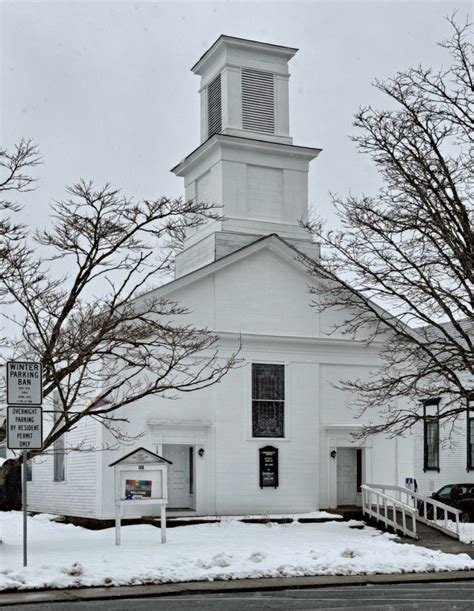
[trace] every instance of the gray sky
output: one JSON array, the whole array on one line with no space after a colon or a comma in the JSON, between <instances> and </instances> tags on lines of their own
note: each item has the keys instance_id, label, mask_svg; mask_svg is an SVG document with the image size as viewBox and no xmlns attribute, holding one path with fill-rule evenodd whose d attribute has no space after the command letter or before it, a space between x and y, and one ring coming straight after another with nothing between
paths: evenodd
<instances>
[{"instance_id":1,"label":"gray sky","mask_svg":"<svg viewBox=\"0 0 474 611\"><path fill-rule=\"evenodd\" d=\"M1 145L10 147L21 137L33 138L39 145L45 162L38 172L41 179L40 188L27 198L26 215L38 224L46 224L50 198L62 198L65 186L80 177L109 182L139 197L177 196L183 193L182 181L168 170L199 144L199 78L190 72L190 67L221 33L300 48L290 65L290 110L291 134L296 144L319 147L324 151L311 165L309 198L323 216L330 216L329 192L373 192L378 182L368 158L357 153L348 138L353 114L361 104L384 105L384 100L370 85L375 77L386 77L417 63L439 66L447 57L435 43L451 35L444 17L458 8L459 17L464 19L471 3L465 2L258 2L160 2L90 1L25 2L19 0L1 2Z\"/></svg>"}]
</instances>

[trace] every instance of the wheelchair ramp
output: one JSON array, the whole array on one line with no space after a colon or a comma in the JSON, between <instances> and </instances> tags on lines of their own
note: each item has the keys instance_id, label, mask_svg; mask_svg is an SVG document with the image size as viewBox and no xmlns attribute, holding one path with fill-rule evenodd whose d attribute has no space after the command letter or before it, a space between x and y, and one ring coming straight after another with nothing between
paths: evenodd
<instances>
[{"instance_id":1,"label":"wheelchair ramp","mask_svg":"<svg viewBox=\"0 0 474 611\"><path fill-rule=\"evenodd\" d=\"M362 485L362 510L364 515L387 529L391 528L406 537L418 540L423 532L425 540L430 532L437 531L448 537L459 540L460 534L459 510L444 504L436 500L417 493L407 488L397 486L374 484ZM460 544L465 548L465 544Z\"/></svg>"}]
</instances>

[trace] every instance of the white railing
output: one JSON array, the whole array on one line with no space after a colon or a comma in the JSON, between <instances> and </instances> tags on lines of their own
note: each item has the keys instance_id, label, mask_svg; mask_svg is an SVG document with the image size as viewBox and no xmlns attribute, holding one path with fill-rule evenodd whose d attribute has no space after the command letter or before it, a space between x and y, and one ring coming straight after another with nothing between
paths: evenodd
<instances>
[{"instance_id":1,"label":"white railing","mask_svg":"<svg viewBox=\"0 0 474 611\"><path fill-rule=\"evenodd\" d=\"M409 507L415 514L415 519L432 527L452 537L459 539L459 517L462 512L441 502L404 487L380 484L370 484L361 488L366 488L367 505L371 504L371 499L375 493L384 495L401 506ZM447 527L450 520L453 524L454 530ZM437 519L440 513L442 519ZM372 515L368 510L367 514Z\"/></svg>"},{"instance_id":2,"label":"white railing","mask_svg":"<svg viewBox=\"0 0 474 611\"><path fill-rule=\"evenodd\" d=\"M391 526L396 531L402 532L404 536L408 536L417 540L416 524L417 510L407 502L404 502L380 490L382 487L377 485L362 485L362 508L363 514L373 518L384 523L386 527ZM401 517L401 523L397 520L399 514ZM411 518L411 524L407 518ZM390 487L383 487L388 489Z\"/></svg>"}]
</instances>

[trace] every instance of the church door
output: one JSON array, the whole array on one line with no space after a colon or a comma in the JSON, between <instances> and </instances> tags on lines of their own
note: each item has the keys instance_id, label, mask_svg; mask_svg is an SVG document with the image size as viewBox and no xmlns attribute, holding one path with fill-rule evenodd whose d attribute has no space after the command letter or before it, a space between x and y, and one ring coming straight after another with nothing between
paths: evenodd
<instances>
[{"instance_id":1,"label":"church door","mask_svg":"<svg viewBox=\"0 0 474 611\"><path fill-rule=\"evenodd\" d=\"M189 446L185 445L163 445L163 456L172 462L168 471L168 509L179 509L190 508L191 504L190 491L190 463L189 459L190 455Z\"/></svg>"},{"instance_id":2,"label":"church door","mask_svg":"<svg viewBox=\"0 0 474 611\"><path fill-rule=\"evenodd\" d=\"M347 505L354 505L356 501L357 485L357 449L353 448L337 448L337 502L338 506Z\"/></svg>"}]
</instances>

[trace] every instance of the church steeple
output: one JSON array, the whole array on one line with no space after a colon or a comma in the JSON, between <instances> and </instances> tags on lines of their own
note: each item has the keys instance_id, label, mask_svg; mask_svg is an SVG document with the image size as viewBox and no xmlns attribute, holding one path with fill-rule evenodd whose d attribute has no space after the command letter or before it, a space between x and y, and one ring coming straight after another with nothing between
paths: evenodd
<instances>
[{"instance_id":1,"label":"church steeple","mask_svg":"<svg viewBox=\"0 0 474 611\"><path fill-rule=\"evenodd\" d=\"M185 198L214 203L221 206L222 220L209 222L188 235L185 240L184 249L176 260L176 275L180 276L217 259L265 235L274 233L314 255L315 245L309 241L299 222L308 218L308 180L309 162L319 154L320 149L292 145L289 129L288 87L289 83L288 61L296 54L297 49L221 35L192 68L193 72L201 76L201 145L171 170L185 180Z\"/></svg>"},{"instance_id":2,"label":"church steeple","mask_svg":"<svg viewBox=\"0 0 474 611\"><path fill-rule=\"evenodd\" d=\"M192 71L201 77L201 143L206 140L215 133L246 137L258 138L262 140L291 144L292 140L289 135L289 90L288 85L289 79L288 62L296 53L297 49L221 35L218 39L193 67Z\"/></svg>"}]
</instances>

